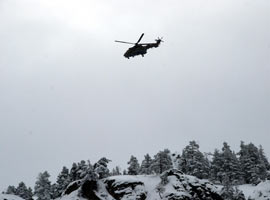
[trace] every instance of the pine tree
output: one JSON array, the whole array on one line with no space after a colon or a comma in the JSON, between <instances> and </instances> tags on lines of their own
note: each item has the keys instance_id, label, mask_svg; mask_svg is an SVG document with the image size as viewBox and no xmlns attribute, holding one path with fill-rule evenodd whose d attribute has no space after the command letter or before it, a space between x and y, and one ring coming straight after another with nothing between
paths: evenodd
<instances>
[{"instance_id":1,"label":"pine tree","mask_svg":"<svg viewBox=\"0 0 270 200\"><path fill-rule=\"evenodd\" d=\"M222 154L222 158L223 162L222 169L223 174L228 177L230 182L233 184L241 184L243 179L243 174L241 171L240 167L240 163L235 153L231 151L230 146L225 142L223 143Z\"/></svg>"},{"instance_id":2,"label":"pine tree","mask_svg":"<svg viewBox=\"0 0 270 200\"><path fill-rule=\"evenodd\" d=\"M34 196L33 191L31 187L28 187L27 195L29 197L28 199L33 200L33 196ZM26 200L28 200L26 199ZM30 198L31 197L31 198Z\"/></svg>"},{"instance_id":3,"label":"pine tree","mask_svg":"<svg viewBox=\"0 0 270 200\"><path fill-rule=\"evenodd\" d=\"M71 181L75 181L78 180L79 175L78 174L78 167L76 163L73 163L71 168L70 171L70 177Z\"/></svg>"},{"instance_id":4,"label":"pine tree","mask_svg":"<svg viewBox=\"0 0 270 200\"><path fill-rule=\"evenodd\" d=\"M61 192L58 190L58 186L59 187L57 183L53 183L50 188L50 193L51 199L55 199L61 196Z\"/></svg>"},{"instance_id":5,"label":"pine tree","mask_svg":"<svg viewBox=\"0 0 270 200\"><path fill-rule=\"evenodd\" d=\"M86 175L87 173L87 164L85 160L80 160L82 161L78 163L77 166L77 180L83 179Z\"/></svg>"},{"instance_id":6,"label":"pine tree","mask_svg":"<svg viewBox=\"0 0 270 200\"><path fill-rule=\"evenodd\" d=\"M5 193L7 194L11 194L16 195L17 191L15 186L8 186L8 187Z\"/></svg>"},{"instance_id":7,"label":"pine tree","mask_svg":"<svg viewBox=\"0 0 270 200\"><path fill-rule=\"evenodd\" d=\"M228 176L224 176L223 179L223 183L224 187L222 189L220 193L221 193L221 197L225 200L233 200L234 190L231 184Z\"/></svg>"},{"instance_id":8,"label":"pine tree","mask_svg":"<svg viewBox=\"0 0 270 200\"><path fill-rule=\"evenodd\" d=\"M109 162L110 162L112 161L108 159L104 157L102 158L96 163L94 165L95 172L97 173L100 179L105 178L109 176L109 170L107 166Z\"/></svg>"},{"instance_id":9,"label":"pine tree","mask_svg":"<svg viewBox=\"0 0 270 200\"><path fill-rule=\"evenodd\" d=\"M56 181L56 184L52 186L52 187L54 191L53 193L55 198L60 197L62 193L71 182L71 178L69 173L69 169L68 168L64 166L62 169L62 170L59 174Z\"/></svg>"},{"instance_id":10,"label":"pine tree","mask_svg":"<svg viewBox=\"0 0 270 200\"><path fill-rule=\"evenodd\" d=\"M45 172L39 174L37 180L35 184L34 191L35 189L34 193L37 197L37 200L50 200L51 198L51 182L49 180L50 175L49 174L46 170Z\"/></svg>"},{"instance_id":11,"label":"pine tree","mask_svg":"<svg viewBox=\"0 0 270 200\"><path fill-rule=\"evenodd\" d=\"M99 178L101 178L100 175L99 173L98 175L98 170L94 168L94 165L93 167L89 160L88 159L88 162L86 170L86 174L82 180L83 182L90 181L95 181Z\"/></svg>"},{"instance_id":12,"label":"pine tree","mask_svg":"<svg viewBox=\"0 0 270 200\"><path fill-rule=\"evenodd\" d=\"M199 178L208 178L209 176L209 170L210 168L209 163L207 159L201 151L200 153L199 146L195 141L190 141L189 145L184 148L183 151L182 155L180 159L180 164L179 169L185 173L191 175L195 176Z\"/></svg>"},{"instance_id":13,"label":"pine tree","mask_svg":"<svg viewBox=\"0 0 270 200\"><path fill-rule=\"evenodd\" d=\"M223 183L224 176L225 177L227 177L232 184L239 184L243 182L243 175L240 168L240 164L238 159L235 153L231 151L230 147L225 141L223 144L222 150L221 152L215 151L212 163L211 164L211 178L215 180L217 180L221 183Z\"/></svg>"},{"instance_id":14,"label":"pine tree","mask_svg":"<svg viewBox=\"0 0 270 200\"><path fill-rule=\"evenodd\" d=\"M222 183L223 177L222 173L220 171L221 166L223 165L223 161L221 155L221 154L216 148L213 155L213 158L211 163L210 174L211 172L210 178L211 176L211 180L215 181L219 181L219 183Z\"/></svg>"},{"instance_id":15,"label":"pine tree","mask_svg":"<svg viewBox=\"0 0 270 200\"><path fill-rule=\"evenodd\" d=\"M142 162L139 173L142 174L150 175L151 173L151 165L153 160L152 159L149 154L147 154L144 156L144 160Z\"/></svg>"},{"instance_id":16,"label":"pine tree","mask_svg":"<svg viewBox=\"0 0 270 200\"><path fill-rule=\"evenodd\" d=\"M16 189L16 195L20 196L21 197L26 200L31 200L33 195L32 190L31 188L27 188L24 182L20 182L18 185L18 187Z\"/></svg>"},{"instance_id":17,"label":"pine tree","mask_svg":"<svg viewBox=\"0 0 270 200\"><path fill-rule=\"evenodd\" d=\"M138 175L139 173L140 166L139 165L137 158L133 156L131 156L130 161L128 163L129 165L128 170L128 174L131 175Z\"/></svg>"},{"instance_id":18,"label":"pine tree","mask_svg":"<svg viewBox=\"0 0 270 200\"><path fill-rule=\"evenodd\" d=\"M121 170L119 166L116 166L116 167L112 169L112 171L111 175L114 176L121 175Z\"/></svg>"},{"instance_id":19,"label":"pine tree","mask_svg":"<svg viewBox=\"0 0 270 200\"><path fill-rule=\"evenodd\" d=\"M170 155L170 151L167 149L163 150L165 151L161 151L155 155L151 165L150 167L150 171L152 171L156 173L156 174L160 174L169 169L173 168L172 163L172 161Z\"/></svg>"},{"instance_id":20,"label":"pine tree","mask_svg":"<svg viewBox=\"0 0 270 200\"><path fill-rule=\"evenodd\" d=\"M266 169L269 170L270 170L270 164L266 156L265 155L264 151L261 145L259 147L259 155L261 160L265 166Z\"/></svg>"},{"instance_id":21,"label":"pine tree","mask_svg":"<svg viewBox=\"0 0 270 200\"><path fill-rule=\"evenodd\" d=\"M240 161L241 169L244 173L244 179L246 183L250 183L255 184L259 183L261 180L265 180L265 179L267 175L267 170L264 162L261 158L261 156L258 149L255 145L251 143L247 145L245 145L243 141L241 141L240 150L238 154L240 155L239 159Z\"/></svg>"}]
</instances>

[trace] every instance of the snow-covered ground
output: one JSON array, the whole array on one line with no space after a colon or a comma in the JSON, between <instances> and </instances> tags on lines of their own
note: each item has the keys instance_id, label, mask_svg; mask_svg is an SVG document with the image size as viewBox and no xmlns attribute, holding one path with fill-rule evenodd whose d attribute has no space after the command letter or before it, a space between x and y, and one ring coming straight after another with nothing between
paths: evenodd
<instances>
[{"instance_id":1,"label":"snow-covered ground","mask_svg":"<svg viewBox=\"0 0 270 200\"><path fill-rule=\"evenodd\" d=\"M101 200L113 200L117 199L126 200L142 199L149 200L153 200L166 199L183 199L196 200L205 198L211 200L223 200L218 194L218 190L216 186L211 183L207 180L201 180L196 178L196 177L185 175L178 171L170 170L172 171L168 171L168 183L164 185L161 185L161 180L160 176L156 175L142 175L132 176L128 175L120 176L115 176L109 177L98 182L98 188L94 195L98 196ZM71 200L78 199L82 200L82 198L78 198L75 191L68 195L62 197L61 200Z\"/></svg>"},{"instance_id":2,"label":"snow-covered ground","mask_svg":"<svg viewBox=\"0 0 270 200\"><path fill-rule=\"evenodd\" d=\"M106 179L107 180L115 180L114 187L120 186L122 189L116 192L122 193L126 191L128 195L122 199L128 200L132 200L136 194L145 192L147 195L145 200L156 200L160 199L159 194L156 189L161 180L159 176L153 175L140 175L134 176L127 175L123 176L113 176ZM181 184L190 183L194 185L203 185L208 188L212 191L217 193L221 190L222 186L218 185L212 185L209 181L205 180L200 180L192 176L184 175L184 179L182 179L180 184L178 179L174 176L169 177L169 183L165 187L163 195L173 194L180 195L189 196L188 190L184 190ZM243 191L246 199L250 198L253 200L270 200L270 181L266 181L261 183L256 186L250 184L246 184L237 186L239 190ZM99 198L106 200L115 200L115 198L107 191L105 182L100 181L98 185L98 192L96 193ZM63 196L60 200L84 200L84 198L78 198L77 193L79 192L76 190L69 195ZM132 190L129 188L123 188L122 184L136 183L143 183L144 186L138 185ZM175 186L179 187L180 190L175 191ZM20 199L13 199L16 200L22 200ZM12 198L7 200L13 200Z\"/></svg>"},{"instance_id":3,"label":"snow-covered ground","mask_svg":"<svg viewBox=\"0 0 270 200\"><path fill-rule=\"evenodd\" d=\"M242 185L238 187L241 191L242 190L247 200L249 196L251 199L258 200L270 200L270 181L268 180L263 182L262 182L255 186L248 184Z\"/></svg>"},{"instance_id":4,"label":"snow-covered ground","mask_svg":"<svg viewBox=\"0 0 270 200\"><path fill-rule=\"evenodd\" d=\"M23 200L23 199L17 196L8 194L0 194L0 200Z\"/></svg>"},{"instance_id":5,"label":"snow-covered ground","mask_svg":"<svg viewBox=\"0 0 270 200\"><path fill-rule=\"evenodd\" d=\"M249 184L245 184L237 186L236 187L240 190L242 191L245 196L246 199L250 198L256 200L270 200L270 180L262 182L261 183L255 186L256 185ZM223 186L219 185L216 185L219 191L221 190Z\"/></svg>"},{"instance_id":6,"label":"snow-covered ground","mask_svg":"<svg viewBox=\"0 0 270 200\"><path fill-rule=\"evenodd\" d=\"M123 192L127 191L127 194L130 193L131 195L126 195L123 199L128 200L132 200L136 194L140 194L144 193L147 194L146 200L159 200L160 198L159 194L156 189L161 180L159 176L155 175L142 175L134 176L127 175L123 176L113 176L106 179L107 180L112 180L116 181L113 186L120 186L121 190L116 191L122 193ZM213 185L207 180L201 180L194 177L193 176L183 175L180 182L176 176L169 176L169 181L165 188L163 195L165 196L171 194L177 195L190 196L190 195L186 187L181 187L186 184L189 185L190 183L194 186L198 186L203 185L204 188L208 188L212 191L217 193L221 190L222 186L218 185ZM239 190L243 191L243 192L247 200L249 198L253 200L270 200L270 180L261 183L256 186L250 184L246 184L237 186ZM100 199L107 200L116 200L106 189L106 184L102 181L98 181L98 191L96 194ZM78 190L75 191L56 200L85 200L84 198L78 197ZM0 194L0 200L24 200L18 196L12 195L4 194ZM138 184L132 189L127 187L123 189L123 185L130 183L143 183L143 185ZM175 187L179 188L176 191Z\"/></svg>"},{"instance_id":7,"label":"snow-covered ground","mask_svg":"<svg viewBox=\"0 0 270 200\"><path fill-rule=\"evenodd\" d=\"M156 187L160 181L161 180L159 176L153 175L140 175L134 176L128 175L122 176L123 175L119 176L113 176L111 177L112 179L116 179L119 184L123 183L136 182L143 182L144 184L145 191L147 191L147 198L146 200L156 199L160 199L159 194L155 192L156 188ZM107 179L110 179L110 176L109 178Z\"/></svg>"}]
</instances>

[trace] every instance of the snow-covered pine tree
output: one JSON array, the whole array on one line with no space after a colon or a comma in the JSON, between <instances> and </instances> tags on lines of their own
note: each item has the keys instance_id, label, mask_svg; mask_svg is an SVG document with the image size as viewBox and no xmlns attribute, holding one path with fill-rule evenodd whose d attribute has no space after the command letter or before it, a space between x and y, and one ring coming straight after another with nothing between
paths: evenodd
<instances>
[{"instance_id":1,"label":"snow-covered pine tree","mask_svg":"<svg viewBox=\"0 0 270 200\"><path fill-rule=\"evenodd\" d=\"M93 167L89 160L88 159L87 163L88 162L87 164L86 173L83 179L83 182L88 181L96 181L99 177L99 175L94 168L94 165Z\"/></svg>"},{"instance_id":2,"label":"snow-covered pine tree","mask_svg":"<svg viewBox=\"0 0 270 200\"><path fill-rule=\"evenodd\" d=\"M143 174L150 175L151 173L151 165L153 160L152 159L149 154L147 154L144 156L144 160L142 162L140 169L139 174Z\"/></svg>"},{"instance_id":3,"label":"snow-covered pine tree","mask_svg":"<svg viewBox=\"0 0 270 200\"><path fill-rule=\"evenodd\" d=\"M71 169L70 170L70 177L71 181L75 181L78 180L79 175L78 174L78 167L76 163L74 162L72 165Z\"/></svg>"},{"instance_id":4,"label":"snow-covered pine tree","mask_svg":"<svg viewBox=\"0 0 270 200\"><path fill-rule=\"evenodd\" d=\"M16 190L16 195L20 196L20 197L24 198L24 197L25 192L26 194L27 188L24 182L20 182L17 187Z\"/></svg>"},{"instance_id":5,"label":"snow-covered pine tree","mask_svg":"<svg viewBox=\"0 0 270 200\"><path fill-rule=\"evenodd\" d=\"M116 167L112 169L111 175L114 176L121 175L121 170L119 166L116 166Z\"/></svg>"},{"instance_id":6,"label":"snow-covered pine tree","mask_svg":"<svg viewBox=\"0 0 270 200\"><path fill-rule=\"evenodd\" d=\"M121 170L122 169L118 166L116 166L115 169L116 174L118 175L122 175Z\"/></svg>"},{"instance_id":7,"label":"snow-covered pine tree","mask_svg":"<svg viewBox=\"0 0 270 200\"><path fill-rule=\"evenodd\" d=\"M225 175L223 178L223 183L224 187L222 188L220 192L221 196L224 200L233 200L234 190L232 186L228 176Z\"/></svg>"},{"instance_id":8,"label":"snow-covered pine tree","mask_svg":"<svg viewBox=\"0 0 270 200\"><path fill-rule=\"evenodd\" d=\"M50 200L51 198L51 182L49 180L50 175L49 174L46 170L45 172L39 174L35 183L34 189L34 193L37 198L37 200Z\"/></svg>"},{"instance_id":9,"label":"snow-covered pine tree","mask_svg":"<svg viewBox=\"0 0 270 200\"><path fill-rule=\"evenodd\" d=\"M132 155L129 162L128 163L129 165L127 174L128 173L130 175L138 175L139 173L140 166L136 157Z\"/></svg>"},{"instance_id":10,"label":"snow-covered pine tree","mask_svg":"<svg viewBox=\"0 0 270 200\"><path fill-rule=\"evenodd\" d=\"M231 151L230 146L225 142L224 141L221 156L223 162L220 171L222 171L223 175L226 175L229 179L229 181L233 184L239 184L243 183L243 173L240 168L240 163L235 153Z\"/></svg>"},{"instance_id":11,"label":"snow-covered pine tree","mask_svg":"<svg viewBox=\"0 0 270 200\"><path fill-rule=\"evenodd\" d=\"M150 167L151 171L155 172L156 174L160 174L169 169L173 168L172 163L172 161L170 155L170 151L167 149L163 150L165 151L161 151L155 155L151 165Z\"/></svg>"},{"instance_id":12,"label":"snow-covered pine tree","mask_svg":"<svg viewBox=\"0 0 270 200\"><path fill-rule=\"evenodd\" d=\"M225 142L224 141L221 153L216 150L215 151L211 165L211 176L212 180L218 181L223 184L224 177L228 178L231 184L239 184L243 182L243 173L241 172L240 165L239 161L235 153L231 151L230 146Z\"/></svg>"},{"instance_id":13,"label":"snow-covered pine tree","mask_svg":"<svg viewBox=\"0 0 270 200\"><path fill-rule=\"evenodd\" d=\"M82 179L86 176L87 172L87 164L85 160L81 160L77 165L78 166L77 171L77 180Z\"/></svg>"},{"instance_id":14,"label":"snow-covered pine tree","mask_svg":"<svg viewBox=\"0 0 270 200\"><path fill-rule=\"evenodd\" d=\"M209 176L209 170L210 168L208 160L204 155L199 149L199 145L194 141L190 141L189 145L186 146L183 150L182 155L180 159L180 164L179 169L185 173L191 175L195 176L199 178L208 178Z\"/></svg>"},{"instance_id":15,"label":"snow-covered pine tree","mask_svg":"<svg viewBox=\"0 0 270 200\"><path fill-rule=\"evenodd\" d=\"M270 170L270 164L264 152L264 150L262 146L263 145L259 145L259 154L260 158L264 164L267 170Z\"/></svg>"},{"instance_id":16,"label":"snow-covered pine tree","mask_svg":"<svg viewBox=\"0 0 270 200\"><path fill-rule=\"evenodd\" d=\"M16 195L21 197L26 200L31 200L33 196L32 190L31 188L27 188L24 182L20 182L17 187L16 190Z\"/></svg>"},{"instance_id":17,"label":"snow-covered pine tree","mask_svg":"<svg viewBox=\"0 0 270 200\"><path fill-rule=\"evenodd\" d=\"M210 170L210 179L213 181L219 181L217 182L222 183L222 179L223 179L222 173L220 173L220 169L222 165L223 161L221 155L221 153L216 149L215 149L212 160Z\"/></svg>"},{"instance_id":18,"label":"snow-covered pine tree","mask_svg":"<svg viewBox=\"0 0 270 200\"><path fill-rule=\"evenodd\" d=\"M32 197L28 199L33 200L33 195L34 195L33 191L31 187L28 187L27 196L30 197ZM27 200L27 199L26 198L26 200Z\"/></svg>"},{"instance_id":19,"label":"snow-covered pine tree","mask_svg":"<svg viewBox=\"0 0 270 200\"><path fill-rule=\"evenodd\" d=\"M61 196L61 194L58 190L58 186L57 183L53 183L50 188L50 193L51 199L55 199Z\"/></svg>"},{"instance_id":20,"label":"snow-covered pine tree","mask_svg":"<svg viewBox=\"0 0 270 200\"><path fill-rule=\"evenodd\" d=\"M94 164L94 168L96 173L98 174L99 178L100 179L105 178L109 176L109 171L108 166L107 168L109 162L110 162L112 161L104 157L102 157L98 162Z\"/></svg>"},{"instance_id":21,"label":"snow-covered pine tree","mask_svg":"<svg viewBox=\"0 0 270 200\"><path fill-rule=\"evenodd\" d=\"M252 143L245 145L243 141L241 141L240 150L238 154L240 155L239 159L240 161L241 169L244 173L244 179L246 183L256 184L265 179L267 175L267 170L265 165L263 161L260 156L258 148L253 144Z\"/></svg>"},{"instance_id":22,"label":"snow-covered pine tree","mask_svg":"<svg viewBox=\"0 0 270 200\"><path fill-rule=\"evenodd\" d=\"M71 178L69 173L69 169L68 168L64 166L62 169L62 170L59 174L56 181L55 187L54 191L55 189L54 195L56 198L61 196L62 193L71 182Z\"/></svg>"},{"instance_id":23,"label":"snow-covered pine tree","mask_svg":"<svg viewBox=\"0 0 270 200\"><path fill-rule=\"evenodd\" d=\"M6 190L5 194L11 194L16 195L17 191L16 192L16 187L14 186L8 186L7 190Z\"/></svg>"},{"instance_id":24,"label":"snow-covered pine tree","mask_svg":"<svg viewBox=\"0 0 270 200\"><path fill-rule=\"evenodd\" d=\"M224 176L224 178L223 182L224 186L221 190L220 193L224 200L246 200L244 195L243 192L236 187L236 188L233 187L230 181L228 176Z\"/></svg>"}]
</instances>

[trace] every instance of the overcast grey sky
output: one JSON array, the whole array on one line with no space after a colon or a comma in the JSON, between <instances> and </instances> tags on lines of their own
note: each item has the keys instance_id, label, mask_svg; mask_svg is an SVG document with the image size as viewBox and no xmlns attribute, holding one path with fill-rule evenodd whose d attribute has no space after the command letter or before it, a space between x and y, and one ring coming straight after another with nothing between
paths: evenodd
<instances>
[{"instance_id":1,"label":"overcast grey sky","mask_svg":"<svg viewBox=\"0 0 270 200\"><path fill-rule=\"evenodd\" d=\"M172 151L181 151L190 140L198 141L202 151L208 152L221 147L226 140L236 152L239 148L240 140L262 145L270 158L269 134L270 123L270 0L150 0L146 1L114 0L0 0L0 151L0 191L4 190L8 185L17 185L19 181L24 181L32 187L39 172L48 170L53 180L64 164L69 168L73 162L90 159L93 163L104 155L112 160L111 167L118 165L125 167L131 155L136 155L140 161L146 153L154 154L167 147ZM159 36L163 36L165 41L158 49L151 49L145 57L136 57L128 60L122 56L129 45L114 42L114 40L137 41L142 32L146 33L141 42L151 42Z\"/></svg>"}]
</instances>

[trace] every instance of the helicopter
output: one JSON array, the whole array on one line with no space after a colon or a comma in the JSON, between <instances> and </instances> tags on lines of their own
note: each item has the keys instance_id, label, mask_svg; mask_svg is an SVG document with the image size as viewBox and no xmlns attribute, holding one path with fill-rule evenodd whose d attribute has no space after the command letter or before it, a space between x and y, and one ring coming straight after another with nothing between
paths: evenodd
<instances>
[{"instance_id":1,"label":"helicopter","mask_svg":"<svg viewBox=\"0 0 270 200\"><path fill-rule=\"evenodd\" d=\"M142 33L140 37L136 43L127 42L115 40L115 42L123 43L128 44L133 44L134 46L130 48L125 52L124 57L128 58L133 57L139 55L141 55L143 58L145 54L146 54L148 49L151 48L157 48L160 44L162 41L163 43L162 38L159 38L155 40L157 42L153 43L139 43L144 35L144 33Z\"/></svg>"}]
</instances>

